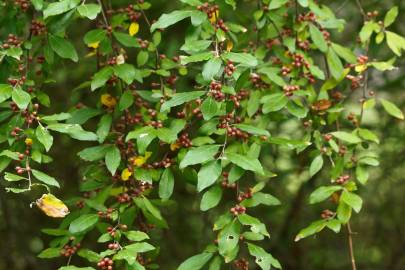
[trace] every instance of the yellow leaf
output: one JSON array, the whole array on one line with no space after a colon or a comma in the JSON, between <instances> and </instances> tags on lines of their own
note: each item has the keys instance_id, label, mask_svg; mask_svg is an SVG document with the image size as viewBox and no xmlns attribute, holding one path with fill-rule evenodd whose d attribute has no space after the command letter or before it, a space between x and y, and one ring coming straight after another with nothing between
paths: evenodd
<instances>
[{"instance_id":1,"label":"yellow leaf","mask_svg":"<svg viewBox=\"0 0 405 270\"><path fill-rule=\"evenodd\" d=\"M128 32L129 30L129 35L132 36L136 35L139 31L139 24L136 22L134 22L130 24L129 28Z\"/></svg>"},{"instance_id":2,"label":"yellow leaf","mask_svg":"<svg viewBox=\"0 0 405 270\"><path fill-rule=\"evenodd\" d=\"M117 102L117 101L114 97L109 94L103 94L100 99L102 104L109 108L114 108Z\"/></svg>"},{"instance_id":3,"label":"yellow leaf","mask_svg":"<svg viewBox=\"0 0 405 270\"><path fill-rule=\"evenodd\" d=\"M180 148L180 145L177 143L172 143L170 146L171 151L174 151Z\"/></svg>"},{"instance_id":4,"label":"yellow leaf","mask_svg":"<svg viewBox=\"0 0 405 270\"><path fill-rule=\"evenodd\" d=\"M41 198L37 200L36 201L36 205L48 216L56 218L62 218L69 214L69 210L67 206L60 200L53 195L51 194L43 194Z\"/></svg>"},{"instance_id":5,"label":"yellow leaf","mask_svg":"<svg viewBox=\"0 0 405 270\"><path fill-rule=\"evenodd\" d=\"M132 160L132 164L135 166L140 167L144 165L152 154L152 152L147 152L149 151L145 152L145 156L141 156L133 157Z\"/></svg>"},{"instance_id":6,"label":"yellow leaf","mask_svg":"<svg viewBox=\"0 0 405 270\"><path fill-rule=\"evenodd\" d=\"M32 145L33 141L31 138L26 138L25 140L25 144L28 146Z\"/></svg>"},{"instance_id":7,"label":"yellow leaf","mask_svg":"<svg viewBox=\"0 0 405 270\"><path fill-rule=\"evenodd\" d=\"M130 169L127 168L123 170L121 174L121 179L124 181L130 180L128 179L132 176L132 172L128 170Z\"/></svg>"},{"instance_id":8,"label":"yellow leaf","mask_svg":"<svg viewBox=\"0 0 405 270\"><path fill-rule=\"evenodd\" d=\"M228 40L226 46L227 53L228 52L230 52L232 50L233 46L233 42L230 40Z\"/></svg>"},{"instance_id":9,"label":"yellow leaf","mask_svg":"<svg viewBox=\"0 0 405 270\"><path fill-rule=\"evenodd\" d=\"M88 44L89 49L90 48L97 49L99 46L100 42L98 41L93 43Z\"/></svg>"},{"instance_id":10,"label":"yellow leaf","mask_svg":"<svg viewBox=\"0 0 405 270\"><path fill-rule=\"evenodd\" d=\"M360 73L364 72L367 68L367 65L361 64L363 65L356 65L355 67L355 71L359 73Z\"/></svg>"},{"instance_id":11,"label":"yellow leaf","mask_svg":"<svg viewBox=\"0 0 405 270\"><path fill-rule=\"evenodd\" d=\"M212 15L209 19L211 23L215 23L219 17L219 10L216 10L214 14L212 14Z\"/></svg>"}]
</instances>

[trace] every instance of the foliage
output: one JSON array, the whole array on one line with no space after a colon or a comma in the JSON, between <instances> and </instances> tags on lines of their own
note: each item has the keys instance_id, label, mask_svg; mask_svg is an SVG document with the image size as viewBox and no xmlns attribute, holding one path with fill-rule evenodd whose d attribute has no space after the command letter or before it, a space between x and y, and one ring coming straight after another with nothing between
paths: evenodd
<instances>
[{"instance_id":1,"label":"foliage","mask_svg":"<svg viewBox=\"0 0 405 270\"><path fill-rule=\"evenodd\" d=\"M171 230L163 212L178 200L177 186L185 182L198 194L200 211L211 213L212 232L209 243L198 253L178 264L178 269L221 269L222 265L231 264L238 269L246 269L249 261L255 262L260 269L280 268L284 264L262 246L271 236L262 215L254 215L256 208L263 206L270 208L283 203L268 191L278 169L264 158L270 147L287 147L297 156L305 155L308 161L304 166L311 179L321 173L327 180L309 195L309 204L332 202L331 209L322 210L321 218L298 232L295 241L318 233L326 228L336 233L346 226L351 241L350 219L363 208L363 200L357 192L368 182L370 167L379 166L377 147L381 140L371 127L363 125L363 116L377 105L396 119L404 120L403 112L394 103L368 90L369 72L396 70L395 63L405 49L405 38L390 29L398 15L398 7L393 7L384 14L367 13L358 5L364 24L358 35L358 42L340 44L334 38L345 28L345 21L337 17L331 9L314 1L263 0L252 3L231 0L202 3L198 0L175 1L175 8L153 20L148 15L154 1L92 1L64 0L51 2L40 0L1 2L2 13L7 15L3 20L9 34L0 48L3 81L0 85L2 149L0 163L9 193L25 193L43 187L45 193L35 203L47 216L64 218L58 228L43 230L54 238L38 258L69 257L67 264L58 269L157 269L161 240L151 236L154 230ZM82 180L77 188L83 197L65 198L63 202L51 194L60 183L46 171L53 163L48 151L59 146L53 138L63 133L72 140L90 142L76 154L82 161ZM56 80L55 70L65 64L77 69L86 61L92 61L92 69L72 92L73 100L76 91L86 92L86 97L76 99L77 106L47 115L47 107L52 108L51 99L45 90ZM160 52L169 49L164 41L178 23L187 27L174 50L176 55L171 58ZM370 46L385 46L393 52L387 59L370 55ZM300 123L301 129L293 134L285 134L277 126L289 121ZM79 44L69 31L85 23L91 25ZM253 11L253 17L232 16L233 11L245 8ZM356 113L350 112L351 95L361 96ZM71 257L77 255L87 260L80 267L69 265ZM23 19L17 22L14 16L23 12ZM99 246L90 245L95 236Z\"/></svg>"}]
</instances>

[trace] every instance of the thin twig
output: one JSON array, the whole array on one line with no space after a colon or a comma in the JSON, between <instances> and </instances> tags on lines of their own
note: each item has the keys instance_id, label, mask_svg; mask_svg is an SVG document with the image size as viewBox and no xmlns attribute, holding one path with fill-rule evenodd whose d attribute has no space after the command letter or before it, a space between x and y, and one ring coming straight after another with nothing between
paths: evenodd
<instances>
[{"instance_id":1,"label":"thin twig","mask_svg":"<svg viewBox=\"0 0 405 270\"><path fill-rule=\"evenodd\" d=\"M352 237L353 233L351 229L350 222L348 222L346 226L348 231L348 235L349 249L349 253L351 260L352 270L357 270L355 258L353 246L353 241Z\"/></svg>"}]
</instances>

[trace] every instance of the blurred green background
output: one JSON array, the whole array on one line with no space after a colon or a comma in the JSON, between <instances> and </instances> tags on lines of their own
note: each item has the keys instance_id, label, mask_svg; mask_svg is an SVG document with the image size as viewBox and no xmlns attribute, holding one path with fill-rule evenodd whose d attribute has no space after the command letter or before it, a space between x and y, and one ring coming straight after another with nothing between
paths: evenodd
<instances>
[{"instance_id":1,"label":"blurred green background","mask_svg":"<svg viewBox=\"0 0 405 270\"><path fill-rule=\"evenodd\" d=\"M275 146L264 149L262 158L268 168L278 174L266 189L282 201L282 205L275 207L261 207L251 214L263 218L272 236L265 244L272 254L279 259L285 269L291 270L326 269L350 269L346 232L335 234L329 231L322 232L319 236L305 239L297 243L293 241L297 232L319 217L320 211L329 205L325 204L310 206L307 201L309 194L316 187L329 180L321 174L310 180L307 170L309 162L304 153L297 156L294 151ZM388 116L378 108L366 112L364 123L378 134L381 140L379 150L381 165L371 170L369 183L359 191L365 203L361 212L352 218L354 246L359 269L376 270L386 269L395 270L405 270L405 123ZM40 191L22 195L7 193L0 187L0 269L25 270L53 270L66 263L65 258L49 261L36 258L36 254L46 247L50 239L39 231L43 228L57 227L60 221L45 217L37 208L30 209L30 203L41 195ZM186 258L201 251L215 237L211 230L213 218L221 213L221 209L202 214L199 209L200 196L183 179L176 179L175 198L176 203L162 210L170 226L170 230L154 232L152 240L161 245L161 254L158 259L161 269L174 269ZM94 69L94 60L86 59L79 64L63 62L55 74L56 83L50 85L44 90L51 96L52 106L46 113L66 111L75 104L76 100L71 101L71 95L87 105L91 105L91 93L87 90L71 91L89 77ZM54 160L46 170L58 178L62 186L57 195L64 199L78 195L80 161L75 154L88 144L76 142L64 136L58 136L50 153ZM379 96L393 101L403 110L405 106L405 58L396 63L399 69L388 73L371 72L369 87ZM343 44L353 44L362 22L354 0L338 1L317 1L328 5L347 22L346 29L333 37ZM405 35L403 20L405 0L391 0L381 1L363 0L364 10L369 11L378 10L383 15L393 4L400 7L400 16L393 28L395 32ZM182 43L187 22L183 22L164 34L164 45L159 50L173 57ZM86 31L95 26L81 22L80 27L69 27L69 37L75 39L80 56L87 53L81 40ZM250 19L251 13L244 9L251 1L239 1L242 7L236 14L224 5L221 11L226 19L243 22ZM157 18L162 12L173 10L178 1L153 0L153 8L147 12L151 18ZM287 120L274 127L280 134L299 136L301 124L294 119ZM370 53L381 60L388 59L391 55L390 51L372 47ZM348 104L347 113L358 110L359 95L352 94L352 104ZM147 29L141 29L140 36L148 39ZM4 38L6 34L0 23L0 38ZM179 81L179 85L186 86L190 83L184 79ZM115 6L127 1L113 1ZM251 262L251 269L259 269ZM79 257L74 259L80 264Z\"/></svg>"}]
</instances>

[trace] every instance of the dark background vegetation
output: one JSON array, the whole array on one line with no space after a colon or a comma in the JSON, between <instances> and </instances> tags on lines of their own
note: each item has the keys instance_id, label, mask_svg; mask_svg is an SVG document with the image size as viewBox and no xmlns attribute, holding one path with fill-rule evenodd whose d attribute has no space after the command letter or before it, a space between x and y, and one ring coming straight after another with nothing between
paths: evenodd
<instances>
[{"instance_id":1,"label":"dark background vegetation","mask_svg":"<svg viewBox=\"0 0 405 270\"><path fill-rule=\"evenodd\" d=\"M382 141L378 149L381 162L380 166L371 170L369 183L359 191L365 202L362 212L352 217L352 224L355 253L358 263L358 269L377 270L385 269L396 270L405 269L405 123L388 116L379 107L366 113L364 123L378 134ZM323 232L318 236L305 239L297 243L293 241L297 232L319 216L326 204L311 206L307 201L309 194L316 187L329 180L321 174L309 180L307 169L309 162L305 153L298 155L288 149L272 146L265 150L262 157L267 167L279 175L271 181L268 190L283 202L279 207L260 207L254 215L262 217L272 235L266 244L272 254L279 259L286 270L325 269L350 269L346 231L336 235L330 231ZM46 261L36 258L36 254L47 246L49 239L39 230L58 226L59 221L45 217L38 209L29 207L30 203L41 195L40 191L22 195L7 193L1 187L0 192L0 269L25 270L37 269L53 270L66 263L65 259ZM176 179L175 203L163 210L170 226L170 230L157 232L153 237L161 246L161 254L158 261L162 269L175 269L178 264L188 257L201 251L214 237L211 229L213 216L222 213L214 210L202 215L199 209L200 196L182 179ZM70 97L79 97L87 106L92 104L89 90L71 91L89 76L94 69L94 62L89 59L77 64L63 62L54 76L57 82L44 89L50 96L53 104L49 112L67 111L76 101ZM62 187L58 192L59 197L65 199L78 195L79 172L80 162L75 154L88 144L82 144L60 135L55 142L50 154L55 160L46 169L58 178ZM396 64L400 69L389 73L371 73L370 89L396 103L401 109L405 109L405 72L404 59ZM331 6L338 16L346 20L347 28L334 36L342 44L353 44L363 21L353 0L345 1L318 1ZM405 0L382 1L362 0L366 11L379 10L383 15L392 4L400 6L400 14L393 31L405 35L403 20L405 13ZM164 34L164 44L160 50L172 57L184 39L185 22ZM162 12L174 9L177 1L153 0L153 7L148 13L151 18L157 18ZM70 27L70 38L76 37L76 45L81 55L87 53L81 38L92 25L81 25L81 27ZM301 124L292 119L278 123L276 128L283 134L296 136ZM229 7L223 16L231 20L238 15L243 20L252 14L242 9L236 14ZM372 47L370 53L383 61L392 55L386 49L377 50ZM359 94L353 93L352 98L353 109L347 107L347 113L358 110ZM145 26L138 35L148 37ZM190 87L187 81L180 81L180 87ZM0 24L0 38L6 36ZM252 263L250 269L257 269Z\"/></svg>"}]
</instances>

